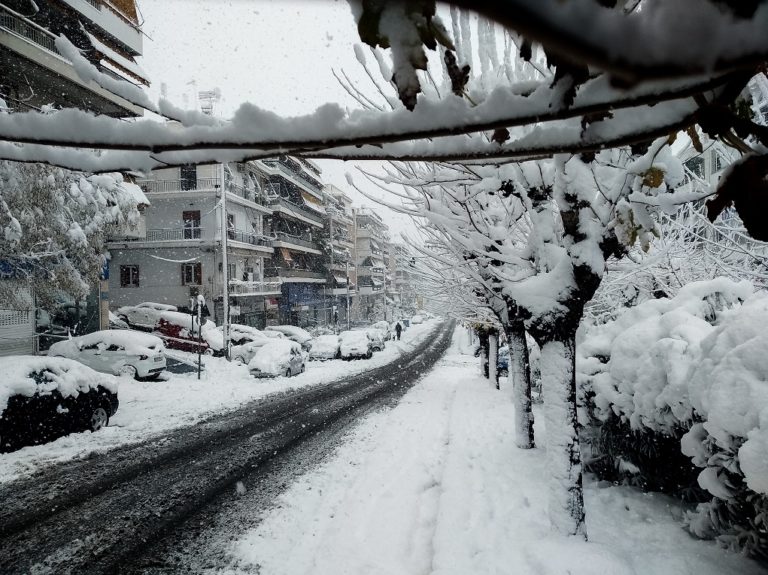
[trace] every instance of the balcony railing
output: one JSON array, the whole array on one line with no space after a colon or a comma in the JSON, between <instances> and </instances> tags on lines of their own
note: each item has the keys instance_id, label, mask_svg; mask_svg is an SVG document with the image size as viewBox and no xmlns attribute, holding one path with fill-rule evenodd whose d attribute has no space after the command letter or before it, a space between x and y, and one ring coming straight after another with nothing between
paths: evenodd
<instances>
[{"instance_id":1,"label":"balcony railing","mask_svg":"<svg viewBox=\"0 0 768 575\"><path fill-rule=\"evenodd\" d=\"M40 27L33 23L26 20L23 16L4 6L0 5L0 27L25 38L31 42L49 51L61 56L55 45L55 36L44 28Z\"/></svg>"},{"instance_id":2,"label":"balcony railing","mask_svg":"<svg viewBox=\"0 0 768 575\"><path fill-rule=\"evenodd\" d=\"M276 206L280 206L293 211L319 224L324 224L324 219L322 215L310 209L290 201L281 197L273 198L269 201L269 205L274 208Z\"/></svg>"},{"instance_id":3,"label":"balcony railing","mask_svg":"<svg viewBox=\"0 0 768 575\"><path fill-rule=\"evenodd\" d=\"M230 280L230 295L251 295L274 294L281 292L281 282L250 282L246 281Z\"/></svg>"},{"instance_id":4,"label":"balcony railing","mask_svg":"<svg viewBox=\"0 0 768 575\"><path fill-rule=\"evenodd\" d=\"M314 242L288 234L284 232L277 232L275 235L275 241L279 241L312 249L318 250L320 249L318 244Z\"/></svg>"},{"instance_id":5,"label":"balcony railing","mask_svg":"<svg viewBox=\"0 0 768 575\"><path fill-rule=\"evenodd\" d=\"M220 184L220 178L198 178L195 180L139 180L137 183L145 193L168 193L186 191L210 191L216 189Z\"/></svg>"},{"instance_id":6,"label":"balcony railing","mask_svg":"<svg viewBox=\"0 0 768 575\"><path fill-rule=\"evenodd\" d=\"M202 227L184 227L182 228L174 228L152 229L147 230L145 241L153 242L168 241L198 240L202 239Z\"/></svg>"},{"instance_id":7,"label":"balcony railing","mask_svg":"<svg viewBox=\"0 0 768 575\"><path fill-rule=\"evenodd\" d=\"M263 206L267 206L267 201L263 194L253 189L247 188L239 184L232 182L227 182L227 191L249 201Z\"/></svg>"},{"instance_id":8,"label":"balcony railing","mask_svg":"<svg viewBox=\"0 0 768 575\"><path fill-rule=\"evenodd\" d=\"M227 237L231 240L257 246L271 247L272 243L272 239L265 236L252 233L235 230L228 230Z\"/></svg>"}]
</instances>

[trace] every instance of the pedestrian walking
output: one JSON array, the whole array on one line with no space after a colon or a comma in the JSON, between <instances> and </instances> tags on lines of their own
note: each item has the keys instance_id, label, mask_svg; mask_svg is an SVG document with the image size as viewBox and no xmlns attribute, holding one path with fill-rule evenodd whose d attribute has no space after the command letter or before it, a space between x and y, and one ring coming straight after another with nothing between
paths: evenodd
<instances>
[{"instance_id":1,"label":"pedestrian walking","mask_svg":"<svg viewBox=\"0 0 768 575\"><path fill-rule=\"evenodd\" d=\"M400 340L402 329L403 329L401 323L399 322L397 322L395 327L396 337L397 340Z\"/></svg>"}]
</instances>

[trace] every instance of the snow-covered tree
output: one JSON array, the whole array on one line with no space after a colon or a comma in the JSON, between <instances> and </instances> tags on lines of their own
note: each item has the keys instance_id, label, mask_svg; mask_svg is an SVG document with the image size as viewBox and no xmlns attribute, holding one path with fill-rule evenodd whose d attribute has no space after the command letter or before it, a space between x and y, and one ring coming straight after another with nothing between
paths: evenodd
<instances>
[{"instance_id":1,"label":"snow-covered tree","mask_svg":"<svg viewBox=\"0 0 768 575\"><path fill-rule=\"evenodd\" d=\"M142 199L124 185L121 174L87 175L41 165L0 161L0 251L5 272L8 276L27 281L34 292L40 307L51 309L62 294L77 298L85 296L98 279L105 261L107 232L117 225L135 225L139 215L136 204ZM0 283L0 307L15 307L17 295L11 284Z\"/></svg>"}]
</instances>

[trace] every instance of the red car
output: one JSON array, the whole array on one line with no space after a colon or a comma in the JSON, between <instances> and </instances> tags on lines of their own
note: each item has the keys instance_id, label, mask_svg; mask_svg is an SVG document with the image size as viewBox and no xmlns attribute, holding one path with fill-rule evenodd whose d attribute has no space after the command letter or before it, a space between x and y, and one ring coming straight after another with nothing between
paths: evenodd
<instances>
[{"instance_id":1,"label":"red car","mask_svg":"<svg viewBox=\"0 0 768 575\"><path fill-rule=\"evenodd\" d=\"M196 353L200 350L207 355L222 355L224 351L222 334L210 320L204 320L201 331L196 319L194 321L191 315L178 312L167 311L162 313L152 333L162 338L167 348Z\"/></svg>"}]
</instances>

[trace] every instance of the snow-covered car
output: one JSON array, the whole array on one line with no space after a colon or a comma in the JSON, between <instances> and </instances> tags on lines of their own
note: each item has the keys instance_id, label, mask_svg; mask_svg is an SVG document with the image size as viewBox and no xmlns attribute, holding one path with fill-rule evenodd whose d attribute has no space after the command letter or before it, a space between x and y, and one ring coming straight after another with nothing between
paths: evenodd
<instances>
[{"instance_id":1,"label":"snow-covered car","mask_svg":"<svg viewBox=\"0 0 768 575\"><path fill-rule=\"evenodd\" d=\"M410 324L416 325L420 324L424 322L424 319L422 315L414 315L410 320Z\"/></svg>"},{"instance_id":2,"label":"snow-covered car","mask_svg":"<svg viewBox=\"0 0 768 575\"><path fill-rule=\"evenodd\" d=\"M117 386L119 381L114 376L98 372L76 361L67 358L38 356L8 356L0 358L0 372L3 376L0 380L0 451L9 451L27 444L49 441L67 433L88 430L97 431L108 424L110 418L118 408Z\"/></svg>"},{"instance_id":3,"label":"snow-covered car","mask_svg":"<svg viewBox=\"0 0 768 575\"><path fill-rule=\"evenodd\" d=\"M504 345L504 346L499 347L497 357L497 372L500 377L507 377L509 372L509 350L508 346Z\"/></svg>"},{"instance_id":4,"label":"snow-covered car","mask_svg":"<svg viewBox=\"0 0 768 575\"><path fill-rule=\"evenodd\" d=\"M281 333L288 339L301 345L303 349L308 351L311 346L312 335L302 328L290 325L279 325L275 326L269 326L265 327L264 332L274 332Z\"/></svg>"},{"instance_id":5,"label":"snow-covered car","mask_svg":"<svg viewBox=\"0 0 768 575\"><path fill-rule=\"evenodd\" d=\"M202 329L197 319L190 314L170 311L162 312L153 332L164 341L167 348L196 353L200 351L207 355L224 355L224 344L222 332L216 328L215 324L209 320L203 320Z\"/></svg>"},{"instance_id":6,"label":"snow-covered car","mask_svg":"<svg viewBox=\"0 0 768 575\"><path fill-rule=\"evenodd\" d=\"M163 312L176 312L178 307L171 305L152 302L144 302L133 306L123 306L119 308L115 312L118 318L125 322L130 327L151 331L155 328Z\"/></svg>"},{"instance_id":7,"label":"snow-covered car","mask_svg":"<svg viewBox=\"0 0 768 575\"><path fill-rule=\"evenodd\" d=\"M388 341L392 339L392 333L391 329L389 322L385 321L381 321L374 323L371 327L378 330L382 332L384 341Z\"/></svg>"},{"instance_id":8,"label":"snow-covered car","mask_svg":"<svg viewBox=\"0 0 768 575\"><path fill-rule=\"evenodd\" d=\"M312 341L312 346L309 355L310 360L326 360L340 358L340 343L339 336L327 334L315 337Z\"/></svg>"},{"instance_id":9,"label":"snow-covered car","mask_svg":"<svg viewBox=\"0 0 768 575\"><path fill-rule=\"evenodd\" d=\"M277 339L266 344L258 349L248 364L249 373L257 378L284 376L288 377L302 373L305 369L305 357L300 345L294 341Z\"/></svg>"},{"instance_id":10,"label":"snow-covered car","mask_svg":"<svg viewBox=\"0 0 768 575\"><path fill-rule=\"evenodd\" d=\"M261 345L267 342L276 335L280 338L285 336L276 332L268 334L254 327L240 324L230 324L229 334L230 340L233 345L241 345L250 342L261 343ZM222 331L222 327L216 327L217 330Z\"/></svg>"},{"instance_id":11,"label":"snow-covered car","mask_svg":"<svg viewBox=\"0 0 768 575\"><path fill-rule=\"evenodd\" d=\"M371 347L372 351L383 351L385 348L385 342L384 335L379 329L373 328L365 330L371 342Z\"/></svg>"},{"instance_id":12,"label":"snow-covered car","mask_svg":"<svg viewBox=\"0 0 768 575\"><path fill-rule=\"evenodd\" d=\"M365 358L372 358L372 343L367 331L344 331L339 334L340 348L340 355L342 359Z\"/></svg>"},{"instance_id":13,"label":"snow-covered car","mask_svg":"<svg viewBox=\"0 0 768 575\"><path fill-rule=\"evenodd\" d=\"M137 378L157 378L166 368L165 348L162 340L158 337L148 334L131 330L104 330L54 343L49 349L48 355L54 357L64 357L78 361L99 372L121 375Z\"/></svg>"},{"instance_id":14,"label":"snow-covered car","mask_svg":"<svg viewBox=\"0 0 768 575\"><path fill-rule=\"evenodd\" d=\"M108 317L109 325L109 329L129 329L128 324L114 313L110 311Z\"/></svg>"}]
</instances>

